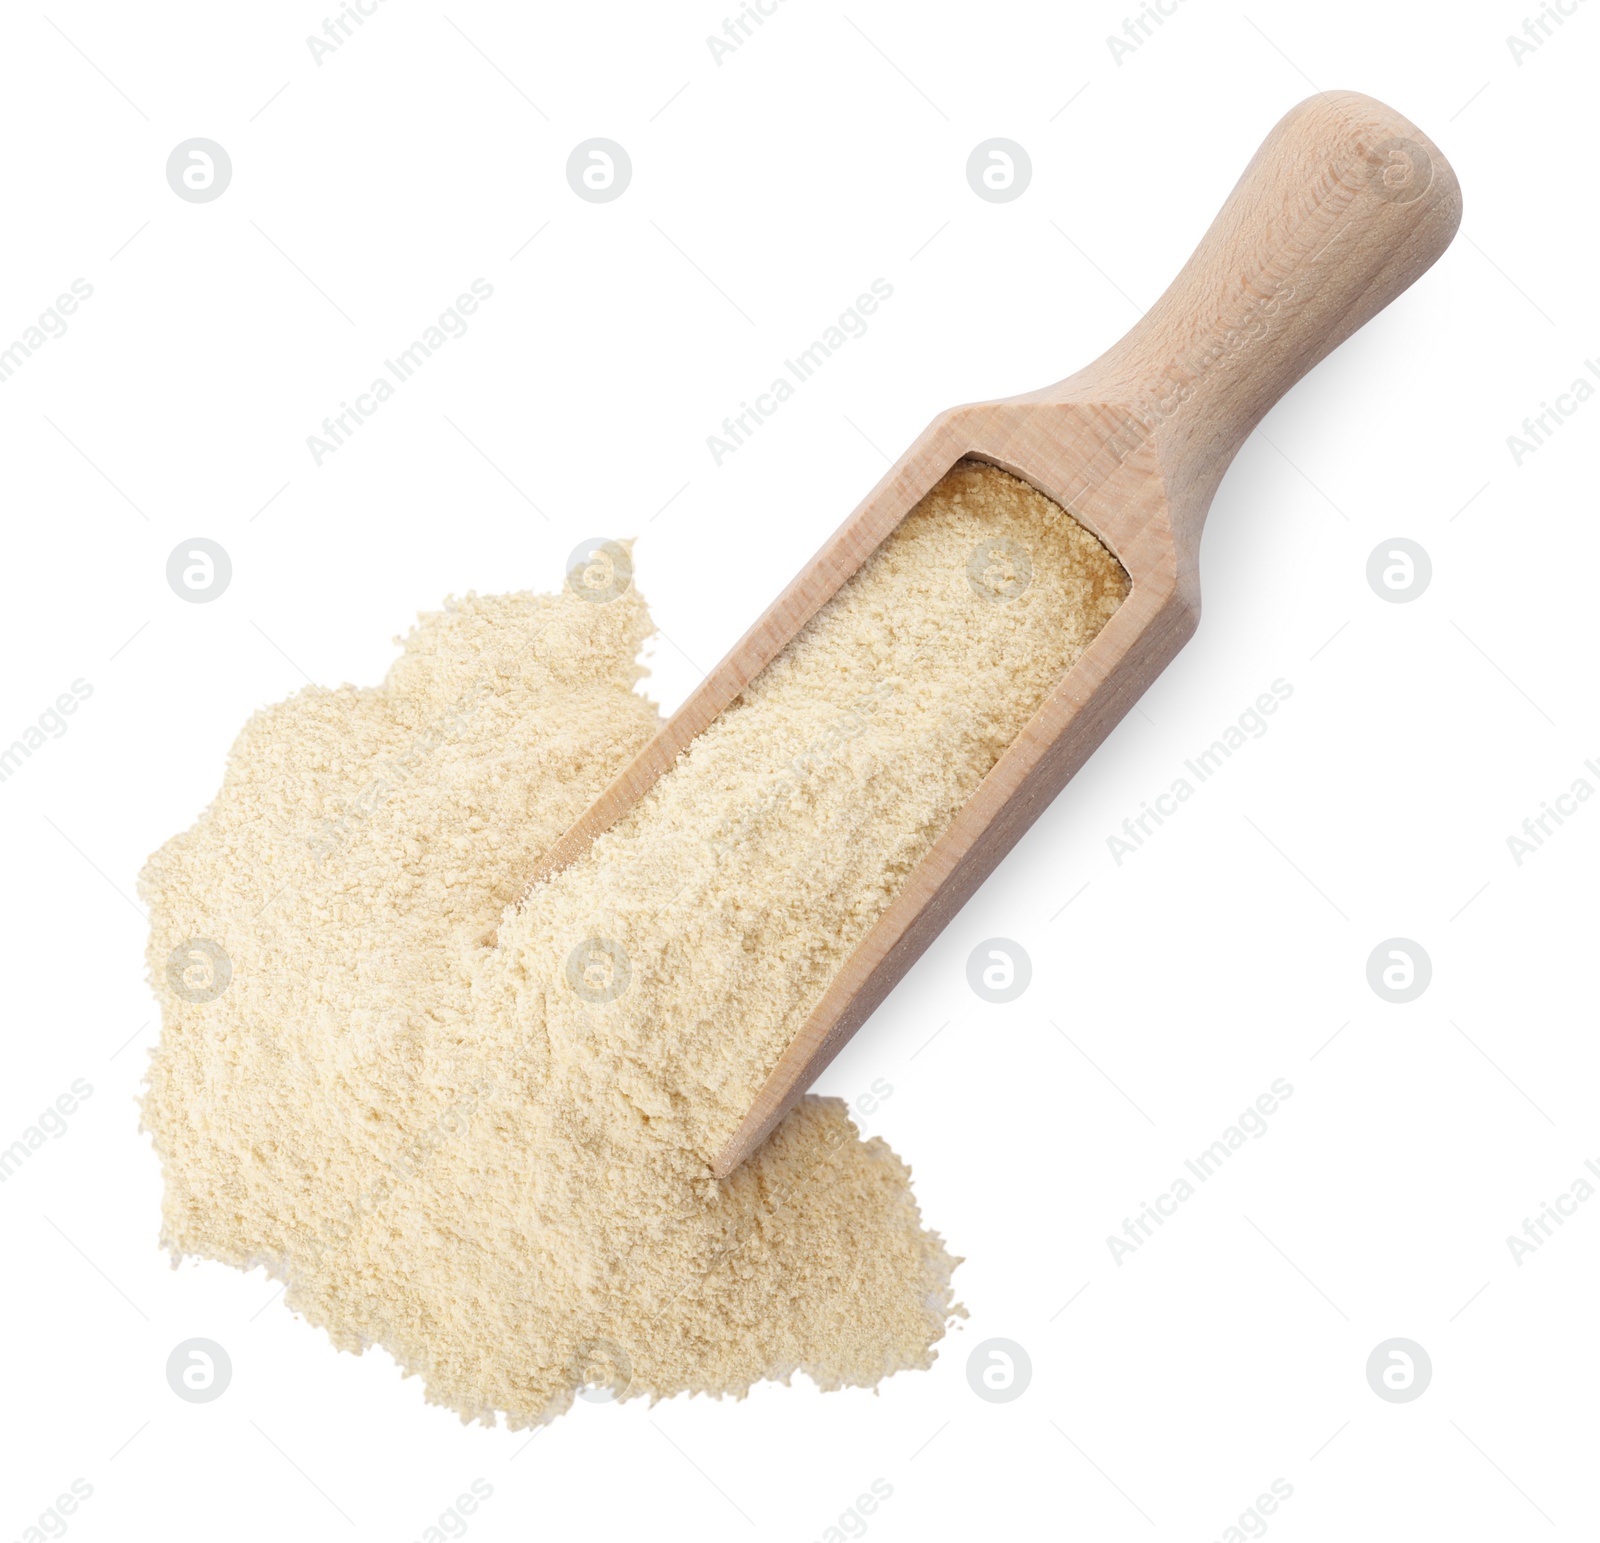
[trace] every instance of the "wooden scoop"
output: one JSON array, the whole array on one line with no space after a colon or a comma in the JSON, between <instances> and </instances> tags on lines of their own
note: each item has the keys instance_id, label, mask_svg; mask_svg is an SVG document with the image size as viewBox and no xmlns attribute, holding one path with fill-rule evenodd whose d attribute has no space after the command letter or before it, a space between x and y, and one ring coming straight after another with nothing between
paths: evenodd
<instances>
[{"instance_id":1,"label":"wooden scoop","mask_svg":"<svg viewBox=\"0 0 1600 1543\"><path fill-rule=\"evenodd\" d=\"M1276 401L1317 362L1407 288L1445 251L1459 223L1461 201L1456 176L1437 148L1408 120L1370 97L1338 91L1313 97L1290 111L1265 140L1185 268L1146 316L1104 356L1057 385L1004 400L954 408L939 415L690 698L547 855L533 883L565 867L633 806L692 742L782 650L952 466L966 456L988 461L1034 486L1094 533L1119 559L1132 581L1128 597L991 770L846 962L773 1069L741 1125L711 1165L724 1177L757 1147L1195 631L1199 614L1197 548L1217 483L1248 434Z\"/></svg>"}]
</instances>

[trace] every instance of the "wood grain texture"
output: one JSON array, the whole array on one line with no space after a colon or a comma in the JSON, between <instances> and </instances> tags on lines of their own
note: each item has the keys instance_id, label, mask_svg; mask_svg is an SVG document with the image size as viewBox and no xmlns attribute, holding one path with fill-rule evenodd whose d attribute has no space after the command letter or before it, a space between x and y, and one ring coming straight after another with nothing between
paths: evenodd
<instances>
[{"instance_id":1,"label":"wood grain texture","mask_svg":"<svg viewBox=\"0 0 1600 1543\"><path fill-rule=\"evenodd\" d=\"M1121 561L1132 582L1128 597L981 783L841 969L777 1063L743 1122L711 1166L724 1177L755 1149L1190 637L1199 617L1198 547L1207 509L1228 465L1260 418L1312 366L1409 286L1446 249L1460 221L1460 193L1453 171L1437 148L1409 121L1372 98L1339 91L1318 95L1292 109L1267 137L1187 264L1139 324L1101 358L1055 385L1011 399L956 408L939 415L648 745L549 852L532 883L565 867L626 812L818 611L947 471L964 456L987 460L1031 484L1097 535Z\"/></svg>"}]
</instances>

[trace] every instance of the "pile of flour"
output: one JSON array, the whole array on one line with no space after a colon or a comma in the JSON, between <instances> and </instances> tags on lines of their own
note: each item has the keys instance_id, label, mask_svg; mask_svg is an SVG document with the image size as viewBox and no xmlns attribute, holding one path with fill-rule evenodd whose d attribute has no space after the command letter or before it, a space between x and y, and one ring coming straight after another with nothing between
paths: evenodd
<instances>
[{"instance_id":1,"label":"pile of flour","mask_svg":"<svg viewBox=\"0 0 1600 1543\"><path fill-rule=\"evenodd\" d=\"M380 688L309 689L251 719L234 747L217 801L150 860L140 884L153 916L149 963L164 1019L143 1109L165 1176L163 1241L171 1252L266 1268L285 1282L287 1303L352 1352L377 1344L462 1418L529 1426L559 1415L586 1383L624 1394L731 1393L802 1370L824 1388L872 1384L898 1369L927 1366L952 1314L952 1258L921 1222L905 1167L880 1140L862 1141L837 1099L806 1098L739 1173L717 1182L707 1165L832 975L994 761L1126 593L1126 577L1105 548L1031 489L991 467L962 463L620 825L516 907L526 873L659 726L634 662L652 624L632 587L599 604L578 585L556 596L468 597L422 619Z\"/></svg>"}]
</instances>

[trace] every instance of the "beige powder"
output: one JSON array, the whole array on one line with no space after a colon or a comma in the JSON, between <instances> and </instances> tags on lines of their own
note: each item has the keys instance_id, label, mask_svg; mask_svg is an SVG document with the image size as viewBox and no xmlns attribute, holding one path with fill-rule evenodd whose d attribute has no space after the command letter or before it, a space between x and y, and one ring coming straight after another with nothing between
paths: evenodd
<instances>
[{"instance_id":1,"label":"beige powder","mask_svg":"<svg viewBox=\"0 0 1600 1543\"><path fill-rule=\"evenodd\" d=\"M233 751L221 794L194 829L158 852L141 881L152 910L151 965L165 1020L144 1109L166 1176L164 1241L172 1251L267 1267L287 1282L287 1301L352 1351L377 1343L462 1417L533 1425L562 1411L587 1380L636 1394L725 1393L802 1369L822 1386L869 1385L901 1367L927 1366L951 1312L951 1257L920 1222L906 1170L881 1141L861 1141L837 1100L807 1098L741 1172L719 1184L706 1167L795 1029L908 873L1125 593L1126 579L1105 548L1031 489L991 467L963 463L626 819L512 912L523 874L657 726L633 661L651 625L635 591L601 606L564 596L470 598L423 620L381 689L306 692L252 720ZM210 997L191 939L214 940L233 963L227 989Z\"/></svg>"},{"instance_id":2,"label":"beige powder","mask_svg":"<svg viewBox=\"0 0 1600 1543\"><path fill-rule=\"evenodd\" d=\"M709 1159L734 1132L760 1085L844 961L981 780L1127 593L1125 574L1097 539L1029 486L984 463L960 463L792 644L690 748L632 812L566 871L537 889L500 936L501 950L488 978L513 980L524 1032L578 1063L649 1120L654 1132ZM596 1007L571 990L566 963L589 939L588 958L620 948L630 971L629 988L612 1004Z\"/></svg>"}]
</instances>

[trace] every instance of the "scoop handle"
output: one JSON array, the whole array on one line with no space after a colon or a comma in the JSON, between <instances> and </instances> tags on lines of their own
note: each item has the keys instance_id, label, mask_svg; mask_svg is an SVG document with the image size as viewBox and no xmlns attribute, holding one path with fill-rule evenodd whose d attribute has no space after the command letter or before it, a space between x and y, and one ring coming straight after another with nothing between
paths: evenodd
<instances>
[{"instance_id":1,"label":"scoop handle","mask_svg":"<svg viewBox=\"0 0 1600 1543\"><path fill-rule=\"evenodd\" d=\"M1296 105L1269 133L1188 262L1144 318L1113 348L1070 380L1039 394L1041 400L1102 400L1126 405L1156 439L1176 520L1188 513L1196 528L1226 467L1253 427L1297 380L1425 272L1448 246L1460 221L1461 197L1456 175L1438 148L1412 122L1379 101L1353 92L1328 92ZM1198 543L1197 529L1177 532L1181 544Z\"/></svg>"}]
</instances>

